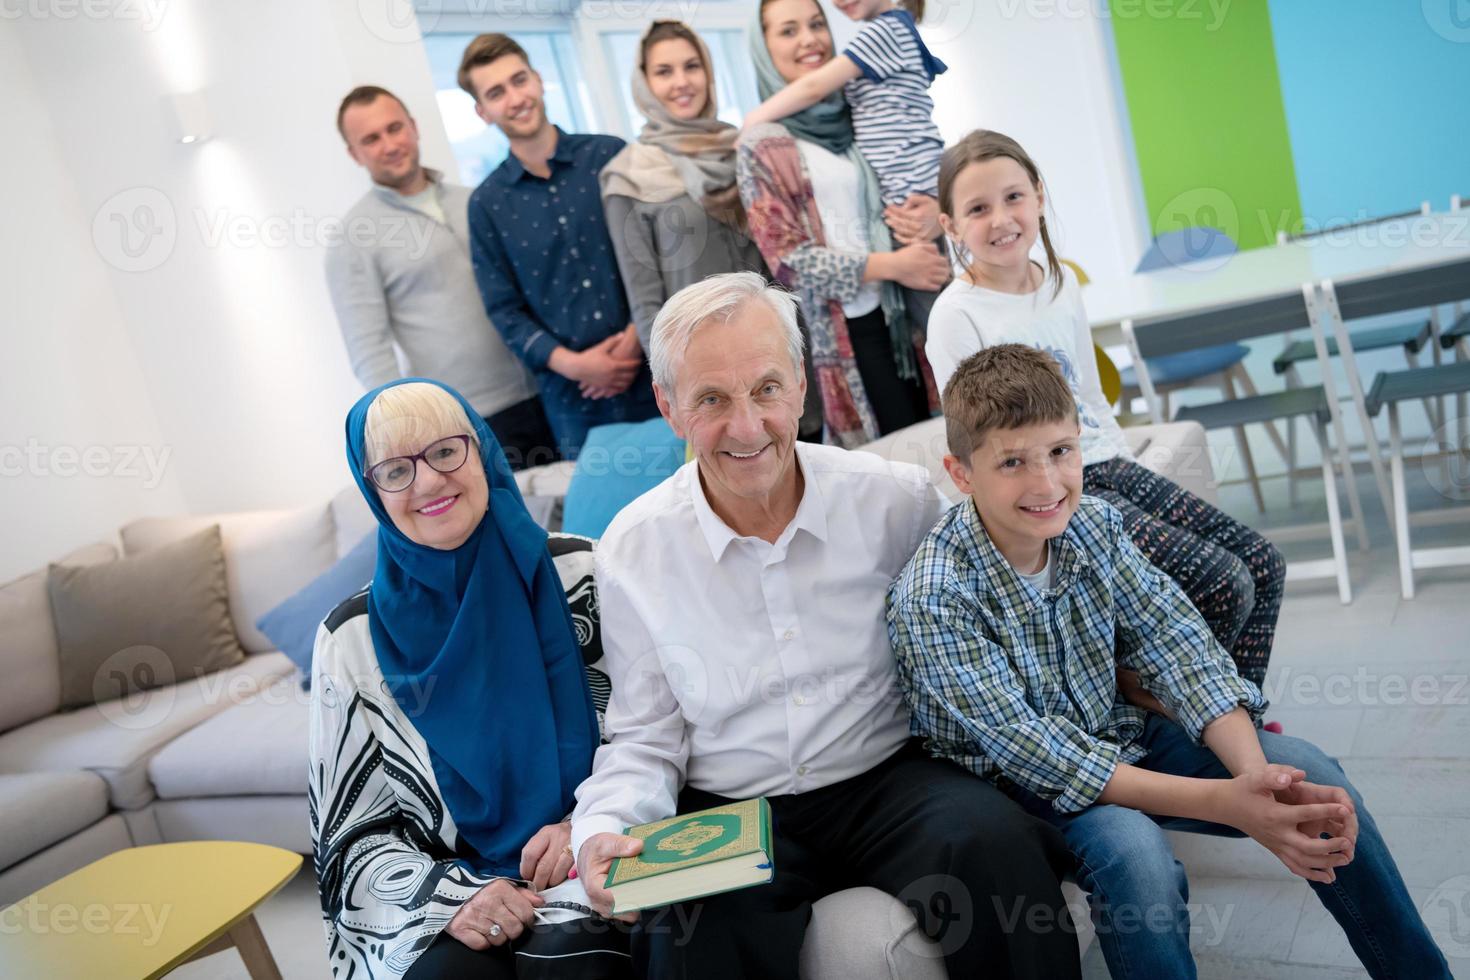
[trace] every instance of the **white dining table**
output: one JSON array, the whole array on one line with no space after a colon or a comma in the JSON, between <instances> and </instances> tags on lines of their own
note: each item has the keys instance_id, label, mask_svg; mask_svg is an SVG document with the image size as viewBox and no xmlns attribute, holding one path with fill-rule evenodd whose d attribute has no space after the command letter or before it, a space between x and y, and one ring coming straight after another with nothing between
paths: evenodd
<instances>
[{"instance_id":1,"label":"white dining table","mask_svg":"<svg viewBox=\"0 0 1470 980\"><path fill-rule=\"evenodd\" d=\"M1388 481L1377 436L1369 416L1348 329L1335 314L1334 304L1321 302L1329 286L1391 279L1400 274L1453 266L1464 268L1465 289L1454 299L1470 298L1470 208L1415 215L1334 229L1290 242L1167 267L1114 280L1090 283L1082 293L1095 343L1107 347L1125 343L1124 321L1140 322L1243 307L1257 301L1283 297L1304 290L1327 322L1325 331L1335 337L1348 379L1349 391L1367 443L1368 457L1387 512L1389 508ZM1342 422L1330 378L1325 378L1337 439L1343 440ZM1414 309L1442 301L1442 297L1418 303L1412 290L1403 291L1401 309ZM1436 364L1440 358L1437 318L1433 318L1432 356ZM1230 339L1215 333L1209 343L1220 343Z\"/></svg>"},{"instance_id":2,"label":"white dining table","mask_svg":"<svg viewBox=\"0 0 1470 980\"><path fill-rule=\"evenodd\" d=\"M1163 268L1110 281L1091 282L1083 291L1083 297L1096 342L1106 347L1124 342L1120 326L1124 320L1140 321L1181 314L1231 308L1300 291L1302 285L1330 279L1338 284L1441 265L1465 263L1470 283L1470 208L1457 211L1434 213L1333 230L1309 238Z\"/></svg>"}]
</instances>

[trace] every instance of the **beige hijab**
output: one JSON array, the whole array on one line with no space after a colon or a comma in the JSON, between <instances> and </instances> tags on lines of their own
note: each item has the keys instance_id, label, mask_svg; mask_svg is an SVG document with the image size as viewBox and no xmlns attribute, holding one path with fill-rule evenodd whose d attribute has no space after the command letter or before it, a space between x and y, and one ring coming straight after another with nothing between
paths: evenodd
<instances>
[{"instance_id":1,"label":"beige hijab","mask_svg":"<svg viewBox=\"0 0 1470 980\"><path fill-rule=\"evenodd\" d=\"M735 143L739 132L734 126L719 120L715 79L710 54L702 39L693 35L708 78L708 99L697 119L677 120L652 93L641 66L635 65L631 80L634 103L647 120L636 143L629 144L605 166L600 175L602 196L618 195L653 204L663 203L685 194L698 201L711 217L745 234L746 223L736 184Z\"/></svg>"}]
</instances>

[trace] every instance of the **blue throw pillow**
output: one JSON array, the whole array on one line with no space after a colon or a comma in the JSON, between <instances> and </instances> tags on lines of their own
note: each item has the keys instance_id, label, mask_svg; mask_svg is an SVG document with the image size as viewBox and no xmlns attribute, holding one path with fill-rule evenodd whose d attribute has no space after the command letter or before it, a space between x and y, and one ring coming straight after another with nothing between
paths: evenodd
<instances>
[{"instance_id":1,"label":"blue throw pillow","mask_svg":"<svg viewBox=\"0 0 1470 980\"><path fill-rule=\"evenodd\" d=\"M591 428L580 452L564 503L562 532L599 538L621 509L674 473L685 462L685 441L676 436L665 420L660 417L637 423L617 423Z\"/></svg>"},{"instance_id":2,"label":"blue throw pillow","mask_svg":"<svg viewBox=\"0 0 1470 980\"><path fill-rule=\"evenodd\" d=\"M303 673L302 687L309 689L313 648L318 627L326 617L339 603L355 594L371 581L375 572L377 549L377 531L370 533L333 566L300 591L261 617L255 624Z\"/></svg>"}]
</instances>

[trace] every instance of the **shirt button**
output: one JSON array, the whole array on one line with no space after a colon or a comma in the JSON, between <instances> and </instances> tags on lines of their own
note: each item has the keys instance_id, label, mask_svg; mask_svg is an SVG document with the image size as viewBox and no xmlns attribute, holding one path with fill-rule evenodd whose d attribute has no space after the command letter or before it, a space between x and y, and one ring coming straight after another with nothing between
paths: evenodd
<instances>
[{"instance_id":1,"label":"shirt button","mask_svg":"<svg viewBox=\"0 0 1470 980\"><path fill-rule=\"evenodd\" d=\"M784 632L782 636L783 640L789 641L793 639L796 631L789 629Z\"/></svg>"},{"instance_id":2,"label":"shirt button","mask_svg":"<svg viewBox=\"0 0 1470 980\"><path fill-rule=\"evenodd\" d=\"M798 767L796 771L797 775L801 776L805 776L809 773L809 768L804 765Z\"/></svg>"},{"instance_id":3,"label":"shirt button","mask_svg":"<svg viewBox=\"0 0 1470 980\"><path fill-rule=\"evenodd\" d=\"M799 706L804 706L806 703L806 698L800 695L793 696L793 703Z\"/></svg>"},{"instance_id":4,"label":"shirt button","mask_svg":"<svg viewBox=\"0 0 1470 980\"><path fill-rule=\"evenodd\" d=\"M592 284L591 279L583 279L582 284L583 288L591 288Z\"/></svg>"},{"instance_id":5,"label":"shirt button","mask_svg":"<svg viewBox=\"0 0 1470 980\"><path fill-rule=\"evenodd\" d=\"M600 311L594 311L593 316L594 320L599 320L603 317Z\"/></svg>"},{"instance_id":6,"label":"shirt button","mask_svg":"<svg viewBox=\"0 0 1470 980\"><path fill-rule=\"evenodd\" d=\"M567 220L566 216L559 216L558 219L559 223L563 225L567 224Z\"/></svg>"}]
</instances>

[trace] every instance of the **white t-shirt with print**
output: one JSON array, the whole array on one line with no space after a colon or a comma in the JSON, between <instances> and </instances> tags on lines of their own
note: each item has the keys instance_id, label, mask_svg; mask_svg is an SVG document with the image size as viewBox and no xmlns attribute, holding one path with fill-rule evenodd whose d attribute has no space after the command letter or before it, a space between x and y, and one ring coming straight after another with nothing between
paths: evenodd
<instances>
[{"instance_id":1,"label":"white t-shirt with print","mask_svg":"<svg viewBox=\"0 0 1470 980\"><path fill-rule=\"evenodd\" d=\"M1049 353L1057 360L1078 404L1081 433L1080 443L1085 466L1117 457L1132 458L1123 434L1103 394L1090 331L1077 280L1071 270L1063 266L1063 284L1060 293L1053 299L1054 282L1048 278L1036 291L1024 294L1006 293L974 285L957 277L936 299L928 321L926 353L941 393L962 360L985 347L1016 342Z\"/></svg>"}]
</instances>

